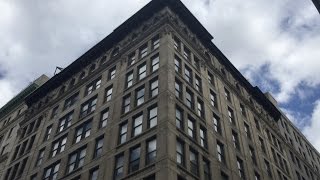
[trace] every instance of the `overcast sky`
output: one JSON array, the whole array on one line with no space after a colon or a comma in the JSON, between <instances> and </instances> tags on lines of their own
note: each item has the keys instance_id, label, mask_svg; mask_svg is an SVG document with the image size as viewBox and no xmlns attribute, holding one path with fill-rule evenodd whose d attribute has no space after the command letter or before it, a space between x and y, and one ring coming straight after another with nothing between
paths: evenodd
<instances>
[{"instance_id":1,"label":"overcast sky","mask_svg":"<svg viewBox=\"0 0 320 180\"><path fill-rule=\"evenodd\" d=\"M214 37L213 41L231 61L245 76L253 85L257 85L264 91L270 91L278 101L282 109L303 132L319 151L320 149L320 91L320 16L310 0L182 0L185 4ZM15 95L41 74L52 76L56 66L65 67L110 33L118 26L142 7L150 0L52 0L49 1L37 0L22 1L16 0L0 0L0 108Z\"/></svg>"}]
</instances>

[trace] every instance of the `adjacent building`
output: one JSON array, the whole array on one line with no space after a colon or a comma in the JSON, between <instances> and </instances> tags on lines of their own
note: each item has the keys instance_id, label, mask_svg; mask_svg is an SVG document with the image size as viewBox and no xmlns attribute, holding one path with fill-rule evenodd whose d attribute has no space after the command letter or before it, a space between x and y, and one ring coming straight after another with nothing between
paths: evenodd
<instances>
[{"instance_id":1,"label":"adjacent building","mask_svg":"<svg viewBox=\"0 0 320 180\"><path fill-rule=\"evenodd\" d=\"M271 95L262 93L258 87L253 87L212 42L212 36L179 0L153 0L122 24L104 39L28 96L25 101L28 108L23 118L19 120L19 129L11 151L7 155L7 163L2 176L3 180L25 179L30 180L55 180L60 179L81 180L118 180L122 179L143 180L216 180L236 180L240 179L253 180L319 180L320 155L295 126L282 114Z\"/></svg>"},{"instance_id":2,"label":"adjacent building","mask_svg":"<svg viewBox=\"0 0 320 180\"><path fill-rule=\"evenodd\" d=\"M320 0L312 0L315 6L319 12L320 14Z\"/></svg>"}]
</instances>

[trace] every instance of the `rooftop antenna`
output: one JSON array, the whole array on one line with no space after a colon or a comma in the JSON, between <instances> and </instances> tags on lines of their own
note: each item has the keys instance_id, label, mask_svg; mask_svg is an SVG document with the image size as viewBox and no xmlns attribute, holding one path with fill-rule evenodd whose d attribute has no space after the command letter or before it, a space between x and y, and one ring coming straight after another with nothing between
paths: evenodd
<instances>
[{"instance_id":1,"label":"rooftop antenna","mask_svg":"<svg viewBox=\"0 0 320 180\"><path fill-rule=\"evenodd\" d=\"M55 75L61 72L64 68L57 66L56 67L54 74Z\"/></svg>"}]
</instances>

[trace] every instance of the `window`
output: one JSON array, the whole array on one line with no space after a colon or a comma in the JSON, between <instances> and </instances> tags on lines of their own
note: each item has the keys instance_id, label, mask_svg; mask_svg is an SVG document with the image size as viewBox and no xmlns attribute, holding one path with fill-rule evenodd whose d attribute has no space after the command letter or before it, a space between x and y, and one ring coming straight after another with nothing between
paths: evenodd
<instances>
[{"instance_id":1,"label":"window","mask_svg":"<svg viewBox=\"0 0 320 180\"><path fill-rule=\"evenodd\" d=\"M44 141L46 141L50 138L52 130L52 125L51 125L47 127L44 138Z\"/></svg>"},{"instance_id":2,"label":"window","mask_svg":"<svg viewBox=\"0 0 320 180\"><path fill-rule=\"evenodd\" d=\"M94 97L83 104L81 105L80 118L85 116L89 114L90 113L95 111L97 101L97 97Z\"/></svg>"},{"instance_id":3,"label":"window","mask_svg":"<svg viewBox=\"0 0 320 180\"><path fill-rule=\"evenodd\" d=\"M210 84L214 86L214 77L209 71L208 74L208 78L209 84Z\"/></svg>"},{"instance_id":4,"label":"window","mask_svg":"<svg viewBox=\"0 0 320 180\"><path fill-rule=\"evenodd\" d=\"M188 134L191 138L196 139L195 131L196 127L195 129L195 124L194 120L192 120L189 116L188 121Z\"/></svg>"},{"instance_id":5,"label":"window","mask_svg":"<svg viewBox=\"0 0 320 180\"><path fill-rule=\"evenodd\" d=\"M135 62L136 56L135 58L135 53L133 53L129 55L128 62L128 66L130 66L134 64Z\"/></svg>"},{"instance_id":6,"label":"window","mask_svg":"<svg viewBox=\"0 0 320 180\"><path fill-rule=\"evenodd\" d=\"M235 124L235 119L233 110L229 107L228 108L228 113L229 121L231 124Z\"/></svg>"},{"instance_id":7,"label":"window","mask_svg":"<svg viewBox=\"0 0 320 180\"><path fill-rule=\"evenodd\" d=\"M174 48L178 51L182 50L181 49L181 41L176 37L174 37L173 41L174 39Z\"/></svg>"},{"instance_id":8,"label":"window","mask_svg":"<svg viewBox=\"0 0 320 180\"><path fill-rule=\"evenodd\" d=\"M152 48L153 50L158 48L160 44L160 40L159 35L156 35L152 40Z\"/></svg>"},{"instance_id":9,"label":"window","mask_svg":"<svg viewBox=\"0 0 320 180\"><path fill-rule=\"evenodd\" d=\"M240 150L240 146L238 134L234 131L232 131L232 139L234 146L237 150Z\"/></svg>"},{"instance_id":10,"label":"window","mask_svg":"<svg viewBox=\"0 0 320 180\"><path fill-rule=\"evenodd\" d=\"M119 53L119 47L118 47L114 48L114 49L111 54L112 57L114 57L118 55Z\"/></svg>"},{"instance_id":11,"label":"window","mask_svg":"<svg viewBox=\"0 0 320 180\"><path fill-rule=\"evenodd\" d=\"M181 65L181 59L178 57L176 55L174 60L175 66L175 70L176 72L181 73L182 70Z\"/></svg>"},{"instance_id":12,"label":"window","mask_svg":"<svg viewBox=\"0 0 320 180\"><path fill-rule=\"evenodd\" d=\"M61 132L71 126L71 122L73 117L73 112L72 112L68 114L59 120L58 128L57 131L58 133Z\"/></svg>"},{"instance_id":13,"label":"window","mask_svg":"<svg viewBox=\"0 0 320 180\"><path fill-rule=\"evenodd\" d=\"M84 123L78 127L76 128L75 137L75 143L77 143L81 141L83 139L89 136L90 136L92 123L91 118L90 120Z\"/></svg>"},{"instance_id":14,"label":"window","mask_svg":"<svg viewBox=\"0 0 320 180\"><path fill-rule=\"evenodd\" d=\"M229 180L229 179L228 175L221 171L221 176L222 180Z\"/></svg>"},{"instance_id":15,"label":"window","mask_svg":"<svg viewBox=\"0 0 320 180\"><path fill-rule=\"evenodd\" d=\"M133 84L133 71L132 71L128 73L127 72L126 79L126 88L128 88L132 86Z\"/></svg>"},{"instance_id":16,"label":"window","mask_svg":"<svg viewBox=\"0 0 320 180\"><path fill-rule=\"evenodd\" d=\"M57 162L53 164L46 168L45 168L42 180L57 180L57 177L60 165L60 162Z\"/></svg>"},{"instance_id":17,"label":"window","mask_svg":"<svg viewBox=\"0 0 320 180\"><path fill-rule=\"evenodd\" d=\"M107 126L109 115L109 108L108 108L104 110L101 114L99 126L101 128L103 128Z\"/></svg>"},{"instance_id":18,"label":"window","mask_svg":"<svg viewBox=\"0 0 320 180\"><path fill-rule=\"evenodd\" d=\"M177 141L176 148L177 158L176 156L177 160L176 158L178 164L183 166L185 165L184 160L185 153L184 148L184 143L182 141L178 140Z\"/></svg>"},{"instance_id":19,"label":"window","mask_svg":"<svg viewBox=\"0 0 320 180\"><path fill-rule=\"evenodd\" d=\"M36 162L35 166L38 167L36 166L40 166L43 160L44 156L45 149L44 148L40 150L39 151Z\"/></svg>"},{"instance_id":20,"label":"window","mask_svg":"<svg viewBox=\"0 0 320 180\"><path fill-rule=\"evenodd\" d=\"M112 80L115 76L116 72L116 66L115 66L109 70L108 79L108 80Z\"/></svg>"},{"instance_id":21,"label":"window","mask_svg":"<svg viewBox=\"0 0 320 180\"><path fill-rule=\"evenodd\" d=\"M94 154L94 158L100 157L102 153L104 140L104 139L103 135L101 138L100 136L97 140L96 138L95 149Z\"/></svg>"},{"instance_id":22,"label":"window","mask_svg":"<svg viewBox=\"0 0 320 180\"><path fill-rule=\"evenodd\" d=\"M121 144L125 142L126 142L127 136L127 131L128 123L126 122L121 124L120 123L119 132L119 144Z\"/></svg>"},{"instance_id":23,"label":"window","mask_svg":"<svg viewBox=\"0 0 320 180\"><path fill-rule=\"evenodd\" d=\"M69 156L67 167L67 173L70 173L75 170L83 166L84 165L84 161L86 154L86 147L85 147L78 149L78 150L70 155Z\"/></svg>"},{"instance_id":24,"label":"window","mask_svg":"<svg viewBox=\"0 0 320 180\"><path fill-rule=\"evenodd\" d=\"M64 151L66 144L67 140L67 136L63 137L61 137L61 138L54 142L53 143L51 151L51 157L55 157L58 154Z\"/></svg>"},{"instance_id":25,"label":"window","mask_svg":"<svg viewBox=\"0 0 320 180\"><path fill-rule=\"evenodd\" d=\"M178 107L176 107L176 127L179 129L183 129L183 111Z\"/></svg>"},{"instance_id":26,"label":"window","mask_svg":"<svg viewBox=\"0 0 320 180\"><path fill-rule=\"evenodd\" d=\"M30 178L30 180L36 180L37 178L37 174L33 174Z\"/></svg>"},{"instance_id":27,"label":"window","mask_svg":"<svg viewBox=\"0 0 320 180\"><path fill-rule=\"evenodd\" d=\"M190 154L189 158L190 162L190 167L191 173L198 175L198 154L192 149L190 149Z\"/></svg>"},{"instance_id":28,"label":"window","mask_svg":"<svg viewBox=\"0 0 320 180\"><path fill-rule=\"evenodd\" d=\"M180 99L182 99L182 84L179 80L175 79L175 96Z\"/></svg>"},{"instance_id":29,"label":"window","mask_svg":"<svg viewBox=\"0 0 320 180\"><path fill-rule=\"evenodd\" d=\"M72 96L65 100L64 106L64 110L70 107L74 104L75 104L75 103L78 99L78 94L80 93L77 93L73 95Z\"/></svg>"},{"instance_id":30,"label":"window","mask_svg":"<svg viewBox=\"0 0 320 180\"><path fill-rule=\"evenodd\" d=\"M245 134L248 139L251 139L251 134L250 129L248 124L244 122L244 128Z\"/></svg>"},{"instance_id":31,"label":"window","mask_svg":"<svg viewBox=\"0 0 320 180\"><path fill-rule=\"evenodd\" d=\"M195 78L195 83L196 87L195 87L198 92L202 92L202 85L201 78L196 75Z\"/></svg>"},{"instance_id":32,"label":"window","mask_svg":"<svg viewBox=\"0 0 320 180\"><path fill-rule=\"evenodd\" d=\"M143 45L143 46L139 48L139 52L140 54L139 53L140 58L145 58L143 57L147 56L148 52L148 45L147 44Z\"/></svg>"},{"instance_id":33,"label":"window","mask_svg":"<svg viewBox=\"0 0 320 180\"><path fill-rule=\"evenodd\" d=\"M148 141L147 144L147 150L146 161L146 165L150 164L155 162L156 158L156 151L157 143L155 138L153 139Z\"/></svg>"},{"instance_id":34,"label":"window","mask_svg":"<svg viewBox=\"0 0 320 180\"><path fill-rule=\"evenodd\" d=\"M136 105L138 106L144 103L144 99L145 89L143 85L141 88L140 86L140 88L136 90Z\"/></svg>"},{"instance_id":35,"label":"window","mask_svg":"<svg viewBox=\"0 0 320 180\"><path fill-rule=\"evenodd\" d=\"M185 76L184 77L187 82L191 84L192 84L192 71L189 67L185 66Z\"/></svg>"},{"instance_id":36,"label":"window","mask_svg":"<svg viewBox=\"0 0 320 180\"><path fill-rule=\"evenodd\" d=\"M225 88L224 90L225 92L225 97L227 101L231 102L231 96L229 91Z\"/></svg>"},{"instance_id":37,"label":"window","mask_svg":"<svg viewBox=\"0 0 320 180\"><path fill-rule=\"evenodd\" d=\"M253 180L260 180L260 176L257 172L253 173L255 174L255 179Z\"/></svg>"},{"instance_id":38,"label":"window","mask_svg":"<svg viewBox=\"0 0 320 180\"><path fill-rule=\"evenodd\" d=\"M140 80L146 77L146 63L144 63L138 67L138 80Z\"/></svg>"},{"instance_id":39,"label":"window","mask_svg":"<svg viewBox=\"0 0 320 180\"><path fill-rule=\"evenodd\" d=\"M210 166L210 162L207 160L203 158L203 164L204 176L204 180L210 180L211 179Z\"/></svg>"},{"instance_id":40,"label":"window","mask_svg":"<svg viewBox=\"0 0 320 180\"><path fill-rule=\"evenodd\" d=\"M96 167L96 168L90 170L89 179L90 180L98 180L99 168L100 167Z\"/></svg>"},{"instance_id":41,"label":"window","mask_svg":"<svg viewBox=\"0 0 320 180\"><path fill-rule=\"evenodd\" d=\"M193 103L194 101L193 97L193 93L189 90L187 88L186 93L186 103L187 107L191 108L192 110L194 106Z\"/></svg>"},{"instance_id":42,"label":"window","mask_svg":"<svg viewBox=\"0 0 320 180\"><path fill-rule=\"evenodd\" d=\"M243 116L246 117L246 115L245 108L243 104L240 104L240 111Z\"/></svg>"},{"instance_id":43,"label":"window","mask_svg":"<svg viewBox=\"0 0 320 180\"><path fill-rule=\"evenodd\" d=\"M224 146L221 142L217 141L217 154L219 162L226 164L224 163L226 163Z\"/></svg>"},{"instance_id":44,"label":"window","mask_svg":"<svg viewBox=\"0 0 320 180\"><path fill-rule=\"evenodd\" d=\"M101 77L97 79L90 83L90 84L86 86L85 95L89 95L90 94L94 91L100 88L101 84Z\"/></svg>"},{"instance_id":45,"label":"window","mask_svg":"<svg viewBox=\"0 0 320 180\"><path fill-rule=\"evenodd\" d=\"M129 173L139 170L140 162L140 146L138 147L136 147L130 150L129 169Z\"/></svg>"},{"instance_id":46,"label":"window","mask_svg":"<svg viewBox=\"0 0 320 180\"><path fill-rule=\"evenodd\" d=\"M56 118L58 115L58 110L59 106L55 106L57 107L53 108L51 116L51 119Z\"/></svg>"},{"instance_id":47,"label":"window","mask_svg":"<svg viewBox=\"0 0 320 180\"><path fill-rule=\"evenodd\" d=\"M134 137L142 133L142 126L143 118L143 114L141 114L139 115L135 117L134 116L133 123L133 132L132 136Z\"/></svg>"},{"instance_id":48,"label":"window","mask_svg":"<svg viewBox=\"0 0 320 180\"><path fill-rule=\"evenodd\" d=\"M207 136L205 128L201 127L200 128L200 145L205 148L207 148Z\"/></svg>"},{"instance_id":49,"label":"window","mask_svg":"<svg viewBox=\"0 0 320 180\"><path fill-rule=\"evenodd\" d=\"M198 98L197 101L197 112L198 116L202 117L203 119L204 117L204 105L202 101Z\"/></svg>"},{"instance_id":50,"label":"window","mask_svg":"<svg viewBox=\"0 0 320 180\"><path fill-rule=\"evenodd\" d=\"M260 137L259 138L260 146L262 151L265 153L266 153L266 150L263 139Z\"/></svg>"},{"instance_id":51,"label":"window","mask_svg":"<svg viewBox=\"0 0 320 180\"><path fill-rule=\"evenodd\" d=\"M83 71L80 75L80 77L79 77L81 80L85 78L86 74L87 73Z\"/></svg>"},{"instance_id":52,"label":"window","mask_svg":"<svg viewBox=\"0 0 320 180\"><path fill-rule=\"evenodd\" d=\"M241 179L245 179L245 175L244 170L243 161L239 158L237 156L237 164L239 175Z\"/></svg>"},{"instance_id":53,"label":"window","mask_svg":"<svg viewBox=\"0 0 320 180\"><path fill-rule=\"evenodd\" d=\"M157 113L158 115L157 110L158 109L157 106L156 106L152 107L152 108L148 110L148 128L151 128L156 126L157 124Z\"/></svg>"},{"instance_id":54,"label":"window","mask_svg":"<svg viewBox=\"0 0 320 180\"><path fill-rule=\"evenodd\" d=\"M270 168L270 163L265 159L264 161L266 170L269 177L272 177L271 166Z\"/></svg>"},{"instance_id":55,"label":"window","mask_svg":"<svg viewBox=\"0 0 320 180\"><path fill-rule=\"evenodd\" d=\"M190 61L191 59L191 53L189 49L185 47L184 46L184 50L183 54L184 58Z\"/></svg>"},{"instance_id":56,"label":"window","mask_svg":"<svg viewBox=\"0 0 320 180\"><path fill-rule=\"evenodd\" d=\"M123 99L123 113L126 113L130 111L131 96L131 94L126 95Z\"/></svg>"},{"instance_id":57,"label":"window","mask_svg":"<svg viewBox=\"0 0 320 180\"><path fill-rule=\"evenodd\" d=\"M124 171L124 156L125 155L121 154L117 156L115 162L114 178L114 180L119 180L123 177Z\"/></svg>"},{"instance_id":58,"label":"window","mask_svg":"<svg viewBox=\"0 0 320 180\"><path fill-rule=\"evenodd\" d=\"M219 116L214 113L213 114L213 121L215 133L216 132L220 134L222 134L221 122Z\"/></svg>"},{"instance_id":59,"label":"window","mask_svg":"<svg viewBox=\"0 0 320 180\"><path fill-rule=\"evenodd\" d=\"M200 60L196 57L194 55L194 65L199 71L200 69Z\"/></svg>"},{"instance_id":60,"label":"window","mask_svg":"<svg viewBox=\"0 0 320 180\"><path fill-rule=\"evenodd\" d=\"M156 78L157 79L153 79L150 84L150 97L154 97L158 95L158 79Z\"/></svg>"},{"instance_id":61,"label":"window","mask_svg":"<svg viewBox=\"0 0 320 180\"><path fill-rule=\"evenodd\" d=\"M257 119L255 117L254 119L256 126L257 130L261 131L260 130L260 125Z\"/></svg>"},{"instance_id":62,"label":"window","mask_svg":"<svg viewBox=\"0 0 320 180\"><path fill-rule=\"evenodd\" d=\"M216 94L212 91L210 89L210 102L212 106L217 108L217 98Z\"/></svg>"},{"instance_id":63,"label":"window","mask_svg":"<svg viewBox=\"0 0 320 180\"><path fill-rule=\"evenodd\" d=\"M257 162L255 152L253 148L254 147L249 146L249 152L251 159L254 165L255 164L256 166Z\"/></svg>"},{"instance_id":64,"label":"window","mask_svg":"<svg viewBox=\"0 0 320 180\"><path fill-rule=\"evenodd\" d=\"M159 55L155 55L157 56L152 57L151 63L152 67L151 66L151 71L154 72L158 69L159 69Z\"/></svg>"},{"instance_id":65,"label":"window","mask_svg":"<svg viewBox=\"0 0 320 180\"><path fill-rule=\"evenodd\" d=\"M112 85L108 87L107 87L105 91L105 102L109 102L112 98L112 96L113 86Z\"/></svg>"}]
</instances>

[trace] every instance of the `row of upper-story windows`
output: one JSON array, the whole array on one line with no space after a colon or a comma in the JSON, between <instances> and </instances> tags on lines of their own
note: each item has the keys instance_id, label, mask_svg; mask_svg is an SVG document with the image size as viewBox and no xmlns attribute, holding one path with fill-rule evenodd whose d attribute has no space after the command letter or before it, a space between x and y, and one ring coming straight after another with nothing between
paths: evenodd
<instances>
[{"instance_id":1,"label":"row of upper-story windows","mask_svg":"<svg viewBox=\"0 0 320 180\"><path fill-rule=\"evenodd\" d=\"M20 179L25 169L28 159L28 157L25 158L21 161L16 163L12 166L9 168L8 169L4 175L4 179L7 180L9 180Z\"/></svg>"}]
</instances>

